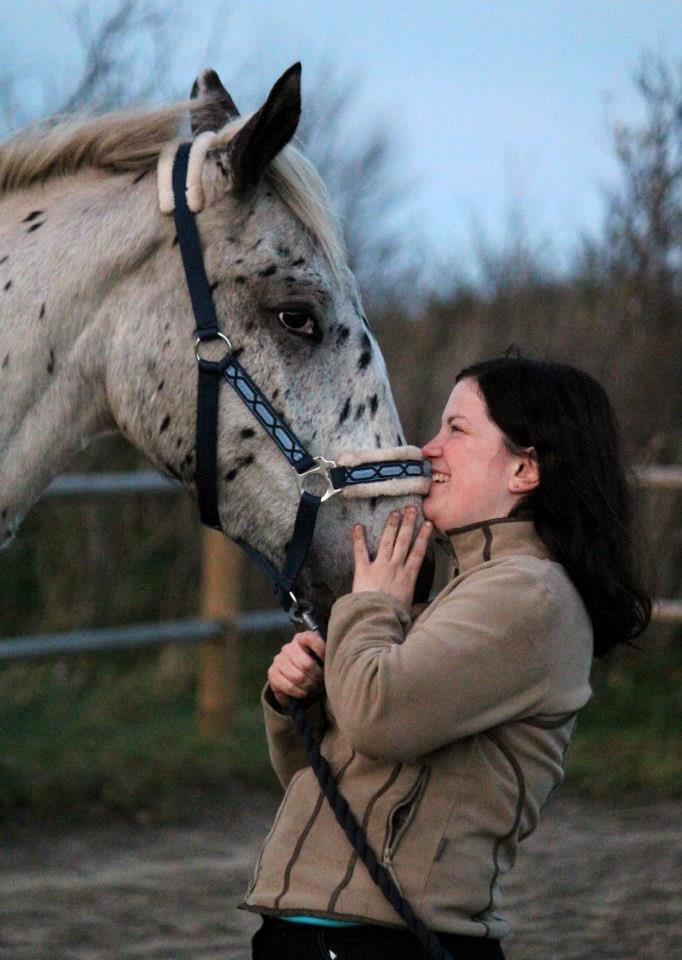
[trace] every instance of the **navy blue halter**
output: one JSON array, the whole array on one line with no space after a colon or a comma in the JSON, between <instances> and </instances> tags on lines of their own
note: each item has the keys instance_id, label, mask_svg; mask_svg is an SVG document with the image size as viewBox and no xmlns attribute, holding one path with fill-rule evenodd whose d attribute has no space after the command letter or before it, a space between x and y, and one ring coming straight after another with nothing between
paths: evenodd
<instances>
[{"instance_id":1,"label":"navy blue halter","mask_svg":"<svg viewBox=\"0 0 682 960\"><path fill-rule=\"evenodd\" d=\"M331 495L348 486L428 475L430 465L425 460L381 461L338 467L320 457L312 457L293 431L277 414L268 400L234 355L229 338L219 329L210 287L207 279L195 217L186 201L186 181L191 143L182 143L176 152L173 169L174 215L180 249L196 325L196 354L198 366L196 449L196 481L201 523L222 532L217 503L217 428L220 385L223 379L231 386L277 446L297 474L301 496L290 547L283 570L279 573L262 554L244 541L235 540L258 565L272 585L283 607L289 612L294 601L293 590L311 544L319 505ZM228 348L222 359L215 361L206 360L199 354L202 343L222 339ZM325 481L327 488L320 496L304 488L309 477L318 477Z\"/></svg>"}]
</instances>

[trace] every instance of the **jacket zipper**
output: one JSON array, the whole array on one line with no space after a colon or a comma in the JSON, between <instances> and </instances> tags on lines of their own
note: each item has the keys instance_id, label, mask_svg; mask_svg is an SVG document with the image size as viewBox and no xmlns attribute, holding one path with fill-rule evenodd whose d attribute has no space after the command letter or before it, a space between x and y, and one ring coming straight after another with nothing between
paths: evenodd
<instances>
[{"instance_id":1,"label":"jacket zipper","mask_svg":"<svg viewBox=\"0 0 682 960\"><path fill-rule=\"evenodd\" d=\"M402 895L402 891L393 866L392 858L396 851L398 846L414 817L423 796L430 773L430 767L423 766L408 793L394 805L388 816L386 838L383 848L381 862ZM395 829L395 819L401 810L405 813L399 826Z\"/></svg>"}]
</instances>

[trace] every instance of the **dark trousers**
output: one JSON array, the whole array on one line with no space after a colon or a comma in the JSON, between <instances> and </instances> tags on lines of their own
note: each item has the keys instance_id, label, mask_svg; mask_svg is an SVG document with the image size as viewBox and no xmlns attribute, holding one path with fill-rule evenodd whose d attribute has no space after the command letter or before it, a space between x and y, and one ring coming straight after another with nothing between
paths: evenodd
<instances>
[{"instance_id":1,"label":"dark trousers","mask_svg":"<svg viewBox=\"0 0 682 960\"><path fill-rule=\"evenodd\" d=\"M289 922L265 915L261 927L252 938L252 960L354 960L423 960L426 956L419 941L411 931L364 924L360 927L336 928ZM453 934L438 934L440 944L452 954L453 960L505 960L499 941Z\"/></svg>"}]
</instances>

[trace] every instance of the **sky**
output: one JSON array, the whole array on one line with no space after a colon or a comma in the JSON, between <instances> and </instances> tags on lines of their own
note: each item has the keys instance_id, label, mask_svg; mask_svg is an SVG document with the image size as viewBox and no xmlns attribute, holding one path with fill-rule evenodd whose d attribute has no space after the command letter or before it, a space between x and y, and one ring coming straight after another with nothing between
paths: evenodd
<instances>
[{"instance_id":1,"label":"sky","mask_svg":"<svg viewBox=\"0 0 682 960\"><path fill-rule=\"evenodd\" d=\"M243 112L256 108L274 82L297 59L303 63L303 105L315 96L314 81L317 64L330 59L344 78L357 78L358 130L380 118L392 129L397 143L398 173L409 185L409 204L438 262L456 261L462 272L473 269L472 236L477 223L494 244L506 236L511 210L520 212L533 245L546 245L559 265L566 264L581 232L597 233L603 218L602 186L619 182L610 131L614 122L637 123L643 113L632 78L644 51L653 51L672 63L682 60L682 0L362 0L175 0L171 76L179 91L188 90L195 73L208 64L217 68ZM75 5L65 0L31 0L28 19L24 0L0 0L0 75L19 71L27 98L67 91L80 52L66 15ZM86 4L94 21L113 9L111 0Z\"/></svg>"}]
</instances>

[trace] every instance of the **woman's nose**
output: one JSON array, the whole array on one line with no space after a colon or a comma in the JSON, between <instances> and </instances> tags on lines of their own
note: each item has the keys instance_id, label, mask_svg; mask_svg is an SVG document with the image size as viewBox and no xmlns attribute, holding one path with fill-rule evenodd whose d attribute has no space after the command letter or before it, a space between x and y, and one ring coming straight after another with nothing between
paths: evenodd
<instances>
[{"instance_id":1,"label":"woman's nose","mask_svg":"<svg viewBox=\"0 0 682 960\"><path fill-rule=\"evenodd\" d=\"M435 457L441 455L441 451L440 447L437 443L438 437L434 437L423 446L421 451L423 456L426 458Z\"/></svg>"}]
</instances>

